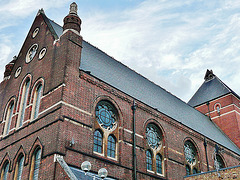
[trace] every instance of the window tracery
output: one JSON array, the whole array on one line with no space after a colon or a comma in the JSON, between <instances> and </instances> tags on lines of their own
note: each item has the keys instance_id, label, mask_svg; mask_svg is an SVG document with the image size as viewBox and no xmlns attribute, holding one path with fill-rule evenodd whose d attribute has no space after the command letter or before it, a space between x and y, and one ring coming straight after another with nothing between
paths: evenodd
<instances>
[{"instance_id":1,"label":"window tracery","mask_svg":"<svg viewBox=\"0 0 240 180\"><path fill-rule=\"evenodd\" d=\"M118 112L114 105L109 101L105 100L100 100L97 104L95 108L95 115L96 119L95 124L97 130L95 130L94 135L94 144L93 151L99 153L103 156L116 159L117 157L117 153L118 143L117 145L118 137Z\"/></svg>"},{"instance_id":2,"label":"window tracery","mask_svg":"<svg viewBox=\"0 0 240 180\"><path fill-rule=\"evenodd\" d=\"M147 170L154 171L155 173L163 175L164 173L163 164L164 166L163 160L164 150L162 144L163 146L163 134L158 126L153 123L149 123L146 128L146 137L147 143L149 147L146 152L146 156Z\"/></svg>"},{"instance_id":3,"label":"window tracery","mask_svg":"<svg viewBox=\"0 0 240 180\"><path fill-rule=\"evenodd\" d=\"M188 140L184 144L184 150L186 166L186 173L187 175L194 174L198 172L198 158L197 151L195 147L192 142Z\"/></svg>"},{"instance_id":4,"label":"window tracery","mask_svg":"<svg viewBox=\"0 0 240 180\"><path fill-rule=\"evenodd\" d=\"M114 107L109 103L106 101L101 101L97 104L96 111L96 117L98 122L101 127L105 129L110 131L115 129L117 125L116 120L116 111Z\"/></svg>"}]
</instances>

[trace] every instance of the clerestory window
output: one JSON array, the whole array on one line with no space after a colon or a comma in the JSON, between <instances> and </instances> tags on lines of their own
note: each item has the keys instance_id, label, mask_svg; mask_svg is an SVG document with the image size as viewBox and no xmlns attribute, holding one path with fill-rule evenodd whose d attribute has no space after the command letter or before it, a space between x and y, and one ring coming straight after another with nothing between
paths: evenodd
<instances>
[{"instance_id":1,"label":"clerestory window","mask_svg":"<svg viewBox=\"0 0 240 180\"><path fill-rule=\"evenodd\" d=\"M11 101L7 109L6 113L5 124L4 133L2 134L7 135L8 135L10 130L13 113L14 107L14 101Z\"/></svg>"},{"instance_id":2,"label":"clerestory window","mask_svg":"<svg viewBox=\"0 0 240 180\"><path fill-rule=\"evenodd\" d=\"M33 119L36 119L38 116L39 112L40 104L42 93L42 84L39 84L36 89L34 93L33 108L33 113L32 111L33 115Z\"/></svg>"},{"instance_id":3,"label":"clerestory window","mask_svg":"<svg viewBox=\"0 0 240 180\"><path fill-rule=\"evenodd\" d=\"M20 109L19 116L18 127L21 127L23 124L24 119L25 115L25 111L26 109L28 96L30 85L30 79L28 78L24 83L24 84L21 95Z\"/></svg>"}]
</instances>

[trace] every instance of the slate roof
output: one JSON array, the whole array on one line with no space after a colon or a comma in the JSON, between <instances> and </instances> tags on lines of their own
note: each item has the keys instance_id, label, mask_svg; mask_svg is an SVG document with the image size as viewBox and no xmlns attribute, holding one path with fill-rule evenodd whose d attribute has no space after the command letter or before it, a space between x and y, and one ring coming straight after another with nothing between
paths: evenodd
<instances>
[{"instance_id":1,"label":"slate roof","mask_svg":"<svg viewBox=\"0 0 240 180\"><path fill-rule=\"evenodd\" d=\"M217 98L225 95L231 93L238 97L238 95L232 90L215 75L213 73L213 77L210 79L206 79L197 91L189 101L188 104L193 107L203 104L209 101L213 100Z\"/></svg>"},{"instance_id":2,"label":"slate roof","mask_svg":"<svg viewBox=\"0 0 240 180\"><path fill-rule=\"evenodd\" d=\"M201 113L190 106L175 96L165 90L134 71L118 61L109 56L105 53L100 50L89 43L83 40L82 46L83 46L82 50L80 70L89 71L91 75L103 81L125 93L134 98L142 102L177 121L178 122L183 124L188 127L222 145L240 155L240 149L206 116ZM62 27L57 24L49 19L50 23L56 34L60 37L62 33Z\"/></svg>"}]
</instances>

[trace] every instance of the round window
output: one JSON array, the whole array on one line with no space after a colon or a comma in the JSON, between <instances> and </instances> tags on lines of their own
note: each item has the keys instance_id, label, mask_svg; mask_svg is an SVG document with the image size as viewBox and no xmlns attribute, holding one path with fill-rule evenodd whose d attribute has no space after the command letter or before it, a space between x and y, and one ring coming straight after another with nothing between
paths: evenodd
<instances>
[{"instance_id":1,"label":"round window","mask_svg":"<svg viewBox=\"0 0 240 180\"><path fill-rule=\"evenodd\" d=\"M38 57L40 61L43 57L44 57L47 51L47 49L46 48L42 48L40 52Z\"/></svg>"},{"instance_id":2,"label":"round window","mask_svg":"<svg viewBox=\"0 0 240 180\"><path fill-rule=\"evenodd\" d=\"M33 44L29 49L26 55L26 63L28 63L32 61L32 60L35 56L37 52L38 46L38 44Z\"/></svg>"},{"instance_id":3,"label":"round window","mask_svg":"<svg viewBox=\"0 0 240 180\"><path fill-rule=\"evenodd\" d=\"M146 131L146 135L147 141L150 147L154 148L152 149L157 149L161 144L162 140L162 136L158 127L155 125L151 123L147 125Z\"/></svg>"},{"instance_id":4,"label":"round window","mask_svg":"<svg viewBox=\"0 0 240 180\"><path fill-rule=\"evenodd\" d=\"M38 27L36 28L35 29L32 34L32 38L35 38L39 32L39 28Z\"/></svg>"},{"instance_id":5,"label":"round window","mask_svg":"<svg viewBox=\"0 0 240 180\"><path fill-rule=\"evenodd\" d=\"M16 69L15 74L15 78L16 78L20 75L22 67L21 69L21 66L20 66Z\"/></svg>"},{"instance_id":6,"label":"round window","mask_svg":"<svg viewBox=\"0 0 240 180\"><path fill-rule=\"evenodd\" d=\"M117 112L113 105L106 101L101 101L97 104L96 109L96 117L99 125L103 128L107 130L113 130L115 129L117 125L116 120L117 116Z\"/></svg>"}]
</instances>

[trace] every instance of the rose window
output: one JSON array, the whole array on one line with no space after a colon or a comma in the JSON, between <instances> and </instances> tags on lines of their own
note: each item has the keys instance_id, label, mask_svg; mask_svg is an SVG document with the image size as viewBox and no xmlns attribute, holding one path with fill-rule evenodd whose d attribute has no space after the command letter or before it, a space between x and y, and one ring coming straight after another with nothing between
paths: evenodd
<instances>
[{"instance_id":1,"label":"rose window","mask_svg":"<svg viewBox=\"0 0 240 180\"><path fill-rule=\"evenodd\" d=\"M155 149L159 147L160 144L161 146L161 141L162 139L159 131L157 127L153 124L149 124L147 127L146 132L147 141L150 147L153 147L151 148Z\"/></svg>"},{"instance_id":2,"label":"rose window","mask_svg":"<svg viewBox=\"0 0 240 180\"><path fill-rule=\"evenodd\" d=\"M102 101L98 103L96 109L96 117L98 122L101 127L107 130L113 130L115 129L117 125L116 120L116 111L114 107L108 102L104 101Z\"/></svg>"}]
</instances>

